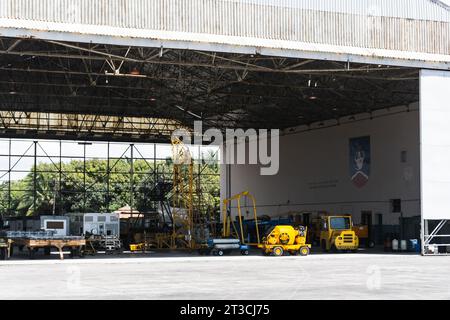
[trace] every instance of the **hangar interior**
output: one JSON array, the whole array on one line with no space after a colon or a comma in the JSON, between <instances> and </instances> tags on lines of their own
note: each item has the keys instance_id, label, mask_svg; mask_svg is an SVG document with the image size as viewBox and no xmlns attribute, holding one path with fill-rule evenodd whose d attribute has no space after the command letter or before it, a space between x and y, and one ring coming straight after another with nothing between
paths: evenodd
<instances>
[{"instance_id":1,"label":"hangar interior","mask_svg":"<svg viewBox=\"0 0 450 320\"><path fill-rule=\"evenodd\" d=\"M62 0L54 5L61 10L48 10L47 0L40 0L33 4L8 0L0 4L0 125L0 137L15 139L43 139L140 143L169 143L174 129L193 130L195 121L202 121L203 129L280 129L279 168L277 175L261 176L258 165L221 164L220 190L222 200L247 190L256 197L258 215L273 218L293 217L306 224L317 213L351 214L356 223L367 225L375 242L381 244L387 237L421 238L424 246L434 240L436 253L447 253L450 248L438 231L448 234L445 228L450 207L450 174L444 169L448 153L446 122L450 115L446 108L449 91L448 71L450 62L450 8L437 0L294 1L224 0L157 0L149 7L147 1L137 0L124 4L118 0L93 6L82 0L66 9ZM224 144L221 159L231 157ZM234 216L237 208L230 204L226 209ZM251 221L251 210L246 208L244 215Z\"/></svg>"},{"instance_id":2,"label":"hangar interior","mask_svg":"<svg viewBox=\"0 0 450 320\"><path fill-rule=\"evenodd\" d=\"M246 189L256 195L258 214L278 218L296 215L306 216L321 212L352 214L355 223L370 224L376 244L382 244L387 233L405 232L405 237L416 238L420 237L419 134L418 129L419 71L415 68L319 60L199 51L79 43L2 37L0 41L2 54L1 107L2 137L18 138L92 141L93 140L150 143L169 143L171 134L177 127L193 128L194 121L202 120L203 129L281 129L279 174L272 176L258 176L258 165L222 165L222 197L230 197ZM367 186L356 186L351 179L349 169L349 138L371 136L371 170ZM393 199L402 199L402 211L392 208ZM400 230L401 218L404 230Z\"/></svg>"}]
</instances>

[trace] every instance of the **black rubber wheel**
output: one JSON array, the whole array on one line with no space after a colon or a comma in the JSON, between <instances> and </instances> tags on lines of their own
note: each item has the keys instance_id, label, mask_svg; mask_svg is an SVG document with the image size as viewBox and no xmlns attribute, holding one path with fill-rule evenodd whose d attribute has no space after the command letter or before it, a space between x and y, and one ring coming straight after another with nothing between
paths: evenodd
<instances>
[{"instance_id":1,"label":"black rubber wheel","mask_svg":"<svg viewBox=\"0 0 450 320\"><path fill-rule=\"evenodd\" d=\"M333 253L341 252L342 251L338 249L334 243L331 247L330 251Z\"/></svg>"},{"instance_id":2,"label":"black rubber wheel","mask_svg":"<svg viewBox=\"0 0 450 320\"><path fill-rule=\"evenodd\" d=\"M309 255L310 251L309 247L301 247L299 251L299 253L301 256L305 256Z\"/></svg>"},{"instance_id":3,"label":"black rubber wheel","mask_svg":"<svg viewBox=\"0 0 450 320\"><path fill-rule=\"evenodd\" d=\"M70 253L70 258L73 258L77 256L80 256L80 252L78 248L71 248Z\"/></svg>"},{"instance_id":4,"label":"black rubber wheel","mask_svg":"<svg viewBox=\"0 0 450 320\"><path fill-rule=\"evenodd\" d=\"M249 255L249 251L247 250L241 250L241 255Z\"/></svg>"},{"instance_id":5,"label":"black rubber wheel","mask_svg":"<svg viewBox=\"0 0 450 320\"><path fill-rule=\"evenodd\" d=\"M35 257L35 252L36 252L34 248L30 248L28 249L29 251L29 259L34 259Z\"/></svg>"},{"instance_id":6,"label":"black rubber wheel","mask_svg":"<svg viewBox=\"0 0 450 320\"><path fill-rule=\"evenodd\" d=\"M326 245L326 244L325 240L322 240L321 245L322 252L327 252L330 250L327 250Z\"/></svg>"},{"instance_id":7,"label":"black rubber wheel","mask_svg":"<svg viewBox=\"0 0 450 320\"><path fill-rule=\"evenodd\" d=\"M224 255L224 251L222 250L218 250L217 253L218 256L223 256Z\"/></svg>"},{"instance_id":8,"label":"black rubber wheel","mask_svg":"<svg viewBox=\"0 0 450 320\"><path fill-rule=\"evenodd\" d=\"M8 255L7 252L7 248L0 248L0 260L6 260Z\"/></svg>"},{"instance_id":9,"label":"black rubber wheel","mask_svg":"<svg viewBox=\"0 0 450 320\"><path fill-rule=\"evenodd\" d=\"M283 256L284 252L283 248L281 247L275 247L272 252L274 256Z\"/></svg>"}]
</instances>

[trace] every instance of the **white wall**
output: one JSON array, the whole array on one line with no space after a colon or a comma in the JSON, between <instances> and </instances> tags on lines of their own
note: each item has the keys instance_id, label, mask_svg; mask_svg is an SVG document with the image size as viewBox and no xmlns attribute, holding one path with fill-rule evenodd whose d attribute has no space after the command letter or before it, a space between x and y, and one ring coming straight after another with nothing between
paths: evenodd
<instances>
[{"instance_id":1,"label":"white wall","mask_svg":"<svg viewBox=\"0 0 450 320\"><path fill-rule=\"evenodd\" d=\"M258 215L282 216L294 211L317 211L321 210L337 213L353 213L356 223L360 221L361 210L367 210L383 214L383 224L397 224L400 214L390 212L390 199L402 198L402 209L404 216L413 216L420 215L419 132L419 116L416 104L407 112L392 114L377 118L354 122L328 128L280 136L280 170L276 176L259 176L259 165L231 165L231 195L248 190L256 196L258 207ZM351 182L349 170L349 138L358 137L367 135L371 136L371 172L369 181L364 187L358 188ZM223 198L227 195L225 183L227 176L223 165L222 171L221 192ZM401 151L407 151L407 163L401 163ZM397 110L407 110L403 107ZM396 113L391 108L390 113Z\"/></svg>"}]
</instances>

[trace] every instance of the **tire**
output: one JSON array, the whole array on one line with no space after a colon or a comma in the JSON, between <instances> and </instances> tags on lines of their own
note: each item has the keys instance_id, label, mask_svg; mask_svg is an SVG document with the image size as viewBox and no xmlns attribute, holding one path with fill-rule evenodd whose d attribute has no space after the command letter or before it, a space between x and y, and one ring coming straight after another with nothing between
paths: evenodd
<instances>
[{"instance_id":1,"label":"tire","mask_svg":"<svg viewBox=\"0 0 450 320\"><path fill-rule=\"evenodd\" d=\"M241 250L241 255L249 255L249 251L247 250Z\"/></svg>"},{"instance_id":2,"label":"tire","mask_svg":"<svg viewBox=\"0 0 450 320\"><path fill-rule=\"evenodd\" d=\"M369 240L368 247L369 248L374 248L375 247L375 243L372 239L370 242Z\"/></svg>"},{"instance_id":3,"label":"tire","mask_svg":"<svg viewBox=\"0 0 450 320\"><path fill-rule=\"evenodd\" d=\"M327 252L330 250L327 250L326 245L326 244L325 240L322 240L321 246L322 252Z\"/></svg>"},{"instance_id":4,"label":"tire","mask_svg":"<svg viewBox=\"0 0 450 320\"><path fill-rule=\"evenodd\" d=\"M275 247L272 252L274 256L283 256L284 252L283 248L281 247Z\"/></svg>"},{"instance_id":5,"label":"tire","mask_svg":"<svg viewBox=\"0 0 450 320\"><path fill-rule=\"evenodd\" d=\"M0 260L6 260L7 258L7 248L0 248Z\"/></svg>"},{"instance_id":6,"label":"tire","mask_svg":"<svg viewBox=\"0 0 450 320\"><path fill-rule=\"evenodd\" d=\"M49 247L45 247L44 250L44 255L49 256L51 253L51 248Z\"/></svg>"},{"instance_id":7,"label":"tire","mask_svg":"<svg viewBox=\"0 0 450 320\"><path fill-rule=\"evenodd\" d=\"M224 255L224 251L222 250L218 250L217 253L218 256L223 256Z\"/></svg>"},{"instance_id":8,"label":"tire","mask_svg":"<svg viewBox=\"0 0 450 320\"><path fill-rule=\"evenodd\" d=\"M309 247L301 247L299 251L299 254L302 256L308 256L310 254L310 250Z\"/></svg>"}]
</instances>

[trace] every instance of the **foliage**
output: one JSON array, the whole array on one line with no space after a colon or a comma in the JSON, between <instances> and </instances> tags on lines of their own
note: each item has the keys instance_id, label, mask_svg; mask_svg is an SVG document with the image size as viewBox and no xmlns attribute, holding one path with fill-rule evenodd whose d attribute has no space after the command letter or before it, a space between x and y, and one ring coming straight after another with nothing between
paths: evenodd
<instances>
[{"instance_id":1,"label":"foliage","mask_svg":"<svg viewBox=\"0 0 450 320\"><path fill-rule=\"evenodd\" d=\"M130 160L110 160L109 166L110 170L108 175L108 164L107 160L72 161L68 163L37 163L36 170L32 168L25 178L18 181L11 181L10 188L8 181L0 183L0 215L26 215L77 212L104 212L113 211L130 204L135 209L142 211L155 211L160 197L156 189L157 182L162 182L171 185L173 168L170 159L149 163L144 160L135 160L132 167ZM211 158L204 163L195 165L194 178L202 203L209 208L217 209L220 201L219 194L219 167L216 162L215 155L207 155Z\"/></svg>"}]
</instances>

